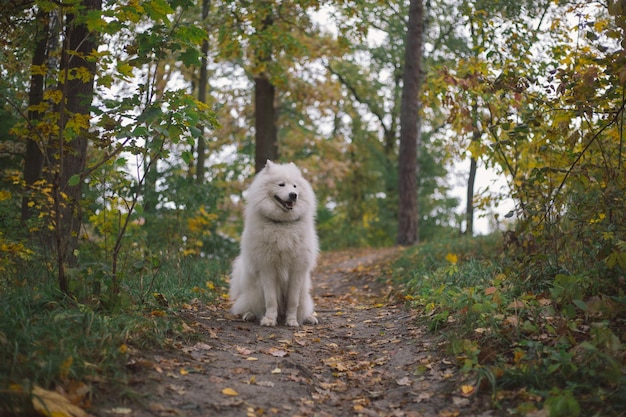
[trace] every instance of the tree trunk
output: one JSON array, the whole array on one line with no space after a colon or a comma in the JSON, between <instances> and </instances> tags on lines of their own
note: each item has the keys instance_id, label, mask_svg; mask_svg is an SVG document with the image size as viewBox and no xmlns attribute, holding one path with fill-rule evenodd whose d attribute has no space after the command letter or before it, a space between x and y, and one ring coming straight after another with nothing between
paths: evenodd
<instances>
[{"instance_id":1,"label":"tree trunk","mask_svg":"<svg viewBox=\"0 0 626 417\"><path fill-rule=\"evenodd\" d=\"M89 115L94 92L94 79L96 71L96 63L92 60L83 59L98 48L98 37L90 32L85 24L77 24L75 14L69 14L66 19L65 37L61 59L60 73L63 81L61 87L65 99L60 102L60 122L61 132L57 143L52 144L55 155L51 172L55 205L55 248L57 255L60 290L69 294L69 284L65 271L66 266L73 266L76 260L75 251L78 246L78 240L81 224L81 213L82 181L70 180L75 176L84 172L86 162L88 139L88 128L83 127L65 130L66 123L72 118ZM83 13L101 10L102 4L101 0L82 0L81 4ZM87 79L76 77L69 77L69 74L78 74L86 70L91 76Z\"/></svg>"},{"instance_id":2,"label":"tree trunk","mask_svg":"<svg viewBox=\"0 0 626 417\"><path fill-rule=\"evenodd\" d=\"M42 179L43 159L44 156L40 147L44 145L40 138L34 136L27 139L26 150L23 172L26 187L30 187L38 180ZM36 42L32 62L32 67L47 65L47 47L49 36L49 13L41 10L37 14L36 18L37 26ZM44 87L44 76L38 72L33 72L31 76L29 95L29 108L38 105L43 101ZM23 223L32 217L33 213L29 206L29 202L33 201L26 196L22 200L21 219ZM32 128L36 126L37 122L41 117L41 112L34 110L29 110L28 115L28 121Z\"/></svg>"},{"instance_id":3,"label":"tree trunk","mask_svg":"<svg viewBox=\"0 0 626 417\"><path fill-rule=\"evenodd\" d=\"M267 160L276 160L278 157L276 113L274 105L275 93L275 89L271 82L266 75L262 74L254 79L255 83L255 127L256 131L255 136L255 169L258 173L265 165Z\"/></svg>"},{"instance_id":4,"label":"tree trunk","mask_svg":"<svg viewBox=\"0 0 626 417\"><path fill-rule=\"evenodd\" d=\"M397 241L398 245L410 245L418 242L417 174L418 115L419 109L419 97L421 74L422 44L423 28L423 7L422 0L410 0L409 18L405 46L405 63L403 75L403 86L401 106L399 163L398 167L399 187L398 234Z\"/></svg>"},{"instance_id":5,"label":"tree trunk","mask_svg":"<svg viewBox=\"0 0 626 417\"><path fill-rule=\"evenodd\" d=\"M209 47L208 40L204 40L202 44L201 51L202 51L200 73L198 87L198 100L203 103L207 103L208 73L207 68ZM205 126L199 126L201 133L197 141L196 184L204 183L206 150L206 145L204 135ZM207 19L210 7L210 0L203 0L202 5L202 18L203 22Z\"/></svg>"},{"instance_id":6,"label":"tree trunk","mask_svg":"<svg viewBox=\"0 0 626 417\"><path fill-rule=\"evenodd\" d=\"M465 234L468 236L473 236L474 205L473 203L474 193L474 187L477 168L477 162L476 158L472 156L471 158L469 175L468 180L467 186L467 190L466 215L466 225Z\"/></svg>"},{"instance_id":7,"label":"tree trunk","mask_svg":"<svg viewBox=\"0 0 626 417\"><path fill-rule=\"evenodd\" d=\"M262 70L254 77L255 89L254 94L255 116L255 171L258 172L265 167L267 159L275 161L278 157L278 145L276 121L275 94L275 87L269 77L268 73ZM272 38L264 35L273 25L272 3L259 2L257 11L262 17L255 26L260 42L254 52L256 61L259 67L266 68L271 65L273 58L273 49Z\"/></svg>"},{"instance_id":8,"label":"tree trunk","mask_svg":"<svg viewBox=\"0 0 626 417\"><path fill-rule=\"evenodd\" d=\"M472 154L470 162L470 168L467 186L466 203L466 228L464 233L469 236L473 236L474 214L474 188L477 169L477 158ZM478 124L478 107L474 104L471 111L472 119L472 136L471 140L473 144L481 139L481 133Z\"/></svg>"}]
</instances>

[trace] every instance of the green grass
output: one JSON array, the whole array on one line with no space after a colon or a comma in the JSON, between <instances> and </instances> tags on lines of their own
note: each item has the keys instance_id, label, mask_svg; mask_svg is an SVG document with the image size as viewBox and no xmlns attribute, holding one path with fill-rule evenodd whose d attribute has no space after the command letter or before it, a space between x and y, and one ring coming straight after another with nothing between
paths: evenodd
<instances>
[{"instance_id":1,"label":"green grass","mask_svg":"<svg viewBox=\"0 0 626 417\"><path fill-rule=\"evenodd\" d=\"M74 276L73 288L85 287L72 298L58 292L53 282L40 276L27 283L22 279L5 280L0 307L0 408L0 414L29 410L31 400L29 394L35 385L49 389L61 387L70 392L81 381L93 381L91 394L97 395L97 384L102 383L110 390L112 386L122 389L128 377L126 365L130 349L165 348L183 338L193 337L182 330L182 322L176 312L185 308L186 303L213 303L225 293L223 278L226 265L216 261L203 259L187 260L182 259L143 271L139 267L123 281L124 290L117 297L106 293L106 279L101 276L90 276L86 268L81 276ZM92 290L97 279L102 279L99 295ZM31 271L24 271L24 277Z\"/></svg>"},{"instance_id":2,"label":"green grass","mask_svg":"<svg viewBox=\"0 0 626 417\"><path fill-rule=\"evenodd\" d=\"M595 291L592 283L603 278L585 275L550 274L530 276L510 254L502 250L499 238L491 237L457 238L424 243L409 250L393 265L395 282L411 305L421 313L421 318L433 332L439 332L448 342L448 348L477 389L492 395L495 405L518 411L518 415L545 407L551 416L601 415L606 416L620 416L626 414L626 377L621 369L626 358L624 342L626 299L622 293L608 295Z\"/></svg>"}]
</instances>

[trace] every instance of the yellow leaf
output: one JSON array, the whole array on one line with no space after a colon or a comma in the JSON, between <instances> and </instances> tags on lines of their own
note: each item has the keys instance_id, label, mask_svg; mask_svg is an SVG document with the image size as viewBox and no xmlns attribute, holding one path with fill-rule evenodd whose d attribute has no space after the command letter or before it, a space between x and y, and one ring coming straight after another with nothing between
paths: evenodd
<instances>
[{"instance_id":1,"label":"yellow leaf","mask_svg":"<svg viewBox=\"0 0 626 417\"><path fill-rule=\"evenodd\" d=\"M473 393L474 391L474 387L471 385L462 385L461 387L461 391L463 395L467 396Z\"/></svg>"},{"instance_id":2,"label":"yellow leaf","mask_svg":"<svg viewBox=\"0 0 626 417\"><path fill-rule=\"evenodd\" d=\"M49 391L35 385L32 392L32 402L35 409L39 414L48 417L88 417L89 415L85 411L74 405L64 396L54 391Z\"/></svg>"},{"instance_id":3,"label":"yellow leaf","mask_svg":"<svg viewBox=\"0 0 626 417\"><path fill-rule=\"evenodd\" d=\"M182 368L180 370L180 374L183 375L187 375L189 373L186 369Z\"/></svg>"},{"instance_id":4,"label":"yellow leaf","mask_svg":"<svg viewBox=\"0 0 626 417\"><path fill-rule=\"evenodd\" d=\"M448 253L446 256L446 260L452 264L456 264L458 260L458 258L456 254Z\"/></svg>"},{"instance_id":5,"label":"yellow leaf","mask_svg":"<svg viewBox=\"0 0 626 417\"><path fill-rule=\"evenodd\" d=\"M223 394L229 396L235 396L239 395L238 392L231 388L224 388L222 391Z\"/></svg>"},{"instance_id":6,"label":"yellow leaf","mask_svg":"<svg viewBox=\"0 0 626 417\"><path fill-rule=\"evenodd\" d=\"M128 350L128 346L126 344L122 344L119 349L120 352L122 353L126 353Z\"/></svg>"},{"instance_id":7,"label":"yellow leaf","mask_svg":"<svg viewBox=\"0 0 626 417\"><path fill-rule=\"evenodd\" d=\"M73 357L70 356L61 364L59 372L61 378L64 379L69 375L70 370L73 363Z\"/></svg>"}]
</instances>

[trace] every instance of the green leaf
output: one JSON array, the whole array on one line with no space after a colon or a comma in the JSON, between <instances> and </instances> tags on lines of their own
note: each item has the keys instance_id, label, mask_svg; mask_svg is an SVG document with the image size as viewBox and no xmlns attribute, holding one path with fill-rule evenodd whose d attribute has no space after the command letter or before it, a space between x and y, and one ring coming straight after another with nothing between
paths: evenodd
<instances>
[{"instance_id":1,"label":"green leaf","mask_svg":"<svg viewBox=\"0 0 626 417\"><path fill-rule=\"evenodd\" d=\"M148 123L160 117L163 113L160 107L155 106L151 106L142 112L137 118L137 122L139 123L148 122Z\"/></svg>"},{"instance_id":2,"label":"green leaf","mask_svg":"<svg viewBox=\"0 0 626 417\"><path fill-rule=\"evenodd\" d=\"M194 138L198 138L203 136L203 130L195 126L191 126L190 125L189 130L191 134Z\"/></svg>"},{"instance_id":3,"label":"green leaf","mask_svg":"<svg viewBox=\"0 0 626 417\"><path fill-rule=\"evenodd\" d=\"M185 163L188 164L193 160L193 153L187 150L182 152L181 156Z\"/></svg>"},{"instance_id":4,"label":"green leaf","mask_svg":"<svg viewBox=\"0 0 626 417\"><path fill-rule=\"evenodd\" d=\"M69 178L68 183L69 186L77 186L80 182L81 179L79 174L74 174Z\"/></svg>"},{"instance_id":5,"label":"green leaf","mask_svg":"<svg viewBox=\"0 0 626 417\"><path fill-rule=\"evenodd\" d=\"M583 301L579 299L575 299L571 301L573 302L572 303L582 310L586 312L588 309L587 304Z\"/></svg>"},{"instance_id":6,"label":"green leaf","mask_svg":"<svg viewBox=\"0 0 626 417\"><path fill-rule=\"evenodd\" d=\"M183 63L186 67L190 67L196 65L198 65L200 61L200 52L197 50L193 48L189 48L184 51L184 52L180 54L180 58Z\"/></svg>"}]
</instances>

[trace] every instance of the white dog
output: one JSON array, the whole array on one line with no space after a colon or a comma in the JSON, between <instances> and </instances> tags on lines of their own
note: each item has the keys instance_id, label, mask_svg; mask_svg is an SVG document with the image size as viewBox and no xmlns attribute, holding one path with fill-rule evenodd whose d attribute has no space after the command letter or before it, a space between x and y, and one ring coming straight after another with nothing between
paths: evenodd
<instances>
[{"instance_id":1,"label":"white dog","mask_svg":"<svg viewBox=\"0 0 626 417\"><path fill-rule=\"evenodd\" d=\"M256 176L248 190L240 254L234 262L230 285L230 296L233 301L232 313L242 316L244 320L259 320L262 326L275 326L278 320L289 326L298 326L302 324L317 324L311 292L311 272L315 265L319 249L315 226L316 199L311 186L304 178L295 164L275 164L268 160L265 167Z\"/></svg>"}]
</instances>

